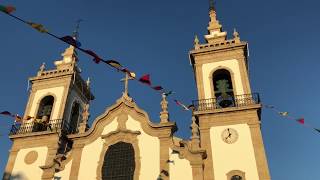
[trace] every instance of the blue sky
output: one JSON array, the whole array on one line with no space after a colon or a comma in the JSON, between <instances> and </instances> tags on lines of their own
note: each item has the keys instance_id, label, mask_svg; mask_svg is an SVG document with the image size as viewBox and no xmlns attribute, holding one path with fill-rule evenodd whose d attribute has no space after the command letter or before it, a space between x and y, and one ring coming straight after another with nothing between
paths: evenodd
<instances>
[{"instance_id":1,"label":"blue sky","mask_svg":"<svg viewBox=\"0 0 320 180\"><path fill-rule=\"evenodd\" d=\"M51 32L60 36L69 35L74 29L76 19L83 19L80 30L80 41L84 47L94 50L105 59L114 58L140 75L150 73L153 82L176 92L174 97L184 102L188 103L197 98L193 72L188 59L188 51L192 48L194 35L197 34L203 43L209 18L208 13L208 0L140 0L136 1L96 0L92 1L74 0L36 1L0 0L0 4L11 4L17 7L16 15L45 25ZM231 35L234 27L240 32L241 39L250 42L250 76L252 91L260 93L263 103L275 105L279 109L290 112L292 116L304 117L307 123L320 128L319 116L320 86L318 78L320 66L319 60L320 22L319 1L313 0L300 1L294 0L271 0L267 1L245 0L218 0L217 5L218 18L226 31ZM53 68L53 61L60 59L60 55L67 46L61 42L46 35L41 34L6 15L0 13L0 50L1 54L0 77L1 86L0 93L0 111L7 110L23 114L28 97L27 86L28 77L34 76L43 62ZM285 180L316 179L319 175L319 164L320 134L297 123L282 118L268 109L262 109L262 131L272 180ZM124 87L120 81L122 75L105 66L93 64L88 56L79 53L82 74L85 79L90 76L92 80L92 90L96 97L91 106L91 121L119 98ZM160 95L136 82L130 82L129 88L130 94L141 108L147 111L154 122L159 122ZM174 104L171 97L169 104L170 118L178 123L179 130L176 135L185 138L190 138L189 128L191 121L190 113L182 110ZM8 135L12 120L0 116L1 147L3 151L0 156L0 174L4 170L11 145Z\"/></svg>"}]
</instances>

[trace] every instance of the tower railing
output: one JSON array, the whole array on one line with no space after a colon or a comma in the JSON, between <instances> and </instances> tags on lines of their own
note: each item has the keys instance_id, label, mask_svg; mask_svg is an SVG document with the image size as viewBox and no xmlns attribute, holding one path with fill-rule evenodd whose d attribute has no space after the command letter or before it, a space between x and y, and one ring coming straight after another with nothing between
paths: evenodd
<instances>
[{"instance_id":1,"label":"tower railing","mask_svg":"<svg viewBox=\"0 0 320 180\"><path fill-rule=\"evenodd\" d=\"M70 130L68 122L67 122L62 119L53 119L55 120L51 120L47 123L33 121L27 122L20 124L15 123L12 127L10 131L9 135L16 135L29 134L37 132L60 132L66 134L70 134Z\"/></svg>"},{"instance_id":2,"label":"tower railing","mask_svg":"<svg viewBox=\"0 0 320 180\"><path fill-rule=\"evenodd\" d=\"M229 97L225 99L220 97L221 98L213 98L207 99L195 100L193 101L193 105L195 109L195 111L204 111L221 109L239 107L245 107L250 105L259 104L260 102L260 98L258 93L252 93L254 94L249 94L237 95Z\"/></svg>"}]
</instances>

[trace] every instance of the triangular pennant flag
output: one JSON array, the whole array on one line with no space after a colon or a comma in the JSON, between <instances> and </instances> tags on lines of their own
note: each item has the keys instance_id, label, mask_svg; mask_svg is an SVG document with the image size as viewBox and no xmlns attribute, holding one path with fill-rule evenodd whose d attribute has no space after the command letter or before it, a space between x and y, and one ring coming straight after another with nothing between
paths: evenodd
<instances>
[{"instance_id":1,"label":"triangular pennant flag","mask_svg":"<svg viewBox=\"0 0 320 180\"><path fill-rule=\"evenodd\" d=\"M299 118L301 119L297 119L296 121L301 124L305 124L305 122L304 118Z\"/></svg>"},{"instance_id":2,"label":"triangular pennant flag","mask_svg":"<svg viewBox=\"0 0 320 180\"><path fill-rule=\"evenodd\" d=\"M7 111L2 111L4 112L0 112L1 115L13 116L12 115L11 113Z\"/></svg>"},{"instance_id":3,"label":"triangular pennant flag","mask_svg":"<svg viewBox=\"0 0 320 180\"><path fill-rule=\"evenodd\" d=\"M169 91L165 93L162 93L166 96L168 96L174 93L173 91Z\"/></svg>"},{"instance_id":4,"label":"triangular pennant flag","mask_svg":"<svg viewBox=\"0 0 320 180\"><path fill-rule=\"evenodd\" d=\"M15 116L15 122L21 122L22 121L22 117L17 114Z\"/></svg>"},{"instance_id":5,"label":"triangular pennant flag","mask_svg":"<svg viewBox=\"0 0 320 180\"><path fill-rule=\"evenodd\" d=\"M4 12L5 13L9 14L15 11L17 9L15 7L11 6L6 6L0 5L0 11Z\"/></svg>"},{"instance_id":6,"label":"triangular pennant flag","mask_svg":"<svg viewBox=\"0 0 320 180\"><path fill-rule=\"evenodd\" d=\"M38 31L42 33L47 33L48 31L49 30L45 29L43 25L31 22L27 22L31 27Z\"/></svg>"},{"instance_id":7,"label":"triangular pennant flag","mask_svg":"<svg viewBox=\"0 0 320 180\"><path fill-rule=\"evenodd\" d=\"M316 128L313 129L320 133L320 129Z\"/></svg>"},{"instance_id":8,"label":"triangular pennant flag","mask_svg":"<svg viewBox=\"0 0 320 180\"><path fill-rule=\"evenodd\" d=\"M155 86L151 88L154 88L152 89L159 91L160 91L164 89L160 86Z\"/></svg>"},{"instance_id":9,"label":"triangular pennant flag","mask_svg":"<svg viewBox=\"0 0 320 180\"><path fill-rule=\"evenodd\" d=\"M93 61L98 64L100 63L101 60L102 62L102 58L101 58L94 52L90 50L84 50L84 52L85 52L94 58Z\"/></svg>"},{"instance_id":10,"label":"triangular pennant flag","mask_svg":"<svg viewBox=\"0 0 320 180\"><path fill-rule=\"evenodd\" d=\"M275 107L272 105L264 105L265 108L268 108L273 109Z\"/></svg>"},{"instance_id":11,"label":"triangular pennant flag","mask_svg":"<svg viewBox=\"0 0 320 180\"><path fill-rule=\"evenodd\" d=\"M181 101L175 100L174 100L177 105L181 106L184 110L189 111L189 108L185 105L180 102Z\"/></svg>"},{"instance_id":12,"label":"triangular pennant flag","mask_svg":"<svg viewBox=\"0 0 320 180\"><path fill-rule=\"evenodd\" d=\"M280 112L278 113L282 116L288 116L290 114L287 112Z\"/></svg>"},{"instance_id":13,"label":"triangular pennant flag","mask_svg":"<svg viewBox=\"0 0 320 180\"><path fill-rule=\"evenodd\" d=\"M132 72L126 68L123 68L119 70L123 71L121 72L127 73L128 73L128 74L131 78L135 78L136 76L137 75L133 72Z\"/></svg>"},{"instance_id":14,"label":"triangular pennant flag","mask_svg":"<svg viewBox=\"0 0 320 180\"><path fill-rule=\"evenodd\" d=\"M59 39L75 47L80 47L81 45L81 43L73 38L72 36L66 36L59 38Z\"/></svg>"},{"instance_id":15,"label":"triangular pennant flag","mask_svg":"<svg viewBox=\"0 0 320 180\"><path fill-rule=\"evenodd\" d=\"M109 61L104 61L104 62L117 69L121 69L122 67L122 65L118 62L114 60L107 60Z\"/></svg>"},{"instance_id":16,"label":"triangular pennant flag","mask_svg":"<svg viewBox=\"0 0 320 180\"><path fill-rule=\"evenodd\" d=\"M151 75L147 74L143 76L138 80L141 82L150 86L151 86L150 76Z\"/></svg>"}]
</instances>

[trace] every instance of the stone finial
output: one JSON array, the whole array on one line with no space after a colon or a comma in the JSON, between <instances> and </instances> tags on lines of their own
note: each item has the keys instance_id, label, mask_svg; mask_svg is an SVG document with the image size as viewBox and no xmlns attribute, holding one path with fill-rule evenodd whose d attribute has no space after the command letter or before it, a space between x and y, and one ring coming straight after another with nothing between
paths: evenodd
<instances>
[{"instance_id":1,"label":"stone finial","mask_svg":"<svg viewBox=\"0 0 320 180\"><path fill-rule=\"evenodd\" d=\"M40 71L43 72L44 71L46 67L45 68L46 63L45 65L44 61L40 67Z\"/></svg>"},{"instance_id":2,"label":"stone finial","mask_svg":"<svg viewBox=\"0 0 320 180\"><path fill-rule=\"evenodd\" d=\"M199 149L200 147L200 136L199 127L197 123L196 122L196 117L194 116L192 116L191 132L192 136L191 137L191 145L192 149Z\"/></svg>"},{"instance_id":3,"label":"stone finial","mask_svg":"<svg viewBox=\"0 0 320 180\"><path fill-rule=\"evenodd\" d=\"M169 118L168 107L168 103L166 99L166 96L163 92L162 96L162 100L160 104L161 104L162 111L160 113L160 123L165 123L169 122Z\"/></svg>"},{"instance_id":4,"label":"stone finial","mask_svg":"<svg viewBox=\"0 0 320 180\"><path fill-rule=\"evenodd\" d=\"M240 40L240 36L238 32L237 33L236 29L234 29L233 35L235 42L236 43L240 43L241 41Z\"/></svg>"},{"instance_id":5,"label":"stone finial","mask_svg":"<svg viewBox=\"0 0 320 180\"><path fill-rule=\"evenodd\" d=\"M78 59L77 53L75 47L71 45L69 47L65 49L65 51L60 55L64 58L61 60L55 61L54 63L57 67L59 69L72 68L76 67L76 63Z\"/></svg>"},{"instance_id":6,"label":"stone finial","mask_svg":"<svg viewBox=\"0 0 320 180\"><path fill-rule=\"evenodd\" d=\"M197 35L195 35L194 42L194 48L196 49L200 49L200 45L199 42L200 42Z\"/></svg>"},{"instance_id":7,"label":"stone finial","mask_svg":"<svg viewBox=\"0 0 320 180\"><path fill-rule=\"evenodd\" d=\"M205 40L206 38L207 42L211 44L223 42L226 40L227 34L226 32L222 31L222 26L217 19L217 15L215 10L210 10L209 15L210 16L210 20L209 24L207 28L209 33L208 35L205 35Z\"/></svg>"},{"instance_id":8,"label":"stone finial","mask_svg":"<svg viewBox=\"0 0 320 180\"><path fill-rule=\"evenodd\" d=\"M47 65L43 62L39 69L38 74L39 77L43 71L44 72L46 68L45 65Z\"/></svg>"},{"instance_id":9,"label":"stone finial","mask_svg":"<svg viewBox=\"0 0 320 180\"><path fill-rule=\"evenodd\" d=\"M89 76L86 82L87 88L90 89L90 87L91 81Z\"/></svg>"},{"instance_id":10,"label":"stone finial","mask_svg":"<svg viewBox=\"0 0 320 180\"><path fill-rule=\"evenodd\" d=\"M82 121L79 126L79 133L84 133L86 131L87 125L88 120L90 116L89 109L89 104L85 104L84 109L83 107L82 117Z\"/></svg>"}]
</instances>

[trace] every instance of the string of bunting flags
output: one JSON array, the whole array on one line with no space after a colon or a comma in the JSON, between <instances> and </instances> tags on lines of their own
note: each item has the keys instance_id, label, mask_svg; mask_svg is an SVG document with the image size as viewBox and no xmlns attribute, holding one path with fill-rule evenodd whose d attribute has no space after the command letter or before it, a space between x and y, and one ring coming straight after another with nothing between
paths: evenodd
<instances>
[{"instance_id":1,"label":"string of bunting flags","mask_svg":"<svg viewBox=\"0 0 320 180\"><path fill-rule=\"evenodd\" d=\"M261 106L267 109L269 109L273 111L280 116L289 120L295 121L296 122L300 124L300 125L304 125L305 127L310 128L320 133L320 129L318 128L316 128L310 124L306 122L304 118L303 117L297 118L294 117L289 114L289 112L285 111L281 111L276 108L275 106L271 105L264 105L264 104Z\"/></svg>"},{"instance_id":2,"label":"string of bunting flags","mask_svg":"<svg viewBox=\"0 0 320 180\"><path fill-rule=\"evenodd\" d=\"M1 113L0 111L0 115L1 115L13 118L16 124L17 123L21 123L23 120L30 120L34 118L30 116L28 116L24 119L18 114L15 114L8 111L2 111Z\"/></svg>"},{"instance_id":3,"label":"string of bunting flags","mask_svg":"<svg viewBox=\"0 0 320 180\"><path fill-rule=\"evenodd\" d=\"M41 24L36 23L29 21L27 21L19 17L12 14L16 9L15 7L11 6L6 6L0 5L0 11L8 15L17 20L26 24L41 33L47 34L48 35L63 42L73 46L80 51L92 57L92 61L97 64L104 63L115 69L119 72L127 73L131 78L137 81L166 96L168 96L174 93L173 91L169 91L163 88L162 86L158 85L153 86L151 81L150 74L146 74L140 77L141 78L136 78L136 74L128 69L124 67L117 61L112 59L108 60L105 60L92 50L86 49L81 48L81 43L75 38L69 35L61 37L58 36L49 32L50 31ZM263 107L272 110L282 117L286 118L290 120L293 120L306 127L311 128L316 131L320 133L320 128L315 128L309 124L305 122L305 118L295 118L289 115L289 113L285 111L280 111L271 105L263 105ZM16 123L26 119L24 119L17 114L13 114L8 111L0 112L0 115L8 116L14 118ZM186 111L192 111L194 107L191 105L187 106L178 100L174 99L175 104L179 106ZM27 116L26 121L34 118Z\"/></svg>"},{"instance_id":4,"label":"string of bunting flags","mask_svg":"<svg viewBox=\"0 0 320 180\"><path fill-rule=\"evenodd\" d=\"M139 82L148 86L152 89L165 95L168 96L173 93L171 92L173 91L168 91L163 88L162 86L158 85L152 86L152 84L150 78L150 74L147 74L143 75L140 79L136 78L136 74L132 71L131 71L127 68L123 67L118 61L114 60L105 60L92 50L88 49L85 49L81 48L81 43L75 38L69 35L61 37L49 32L50 31L41 24L36 23L29 21L27 21L19 17L12 14L12 13L17 9L12 6L6 6L0 5L0 11L1 11L19 21L24 23L28 25L39 32L47 34L54 38L64 42L75 47L77 49L93 58L92 60L98 65L101 61L102 62L117 70L119 72L127 73L132 79L139 81Z\"/></svg>"}]
</instances>

